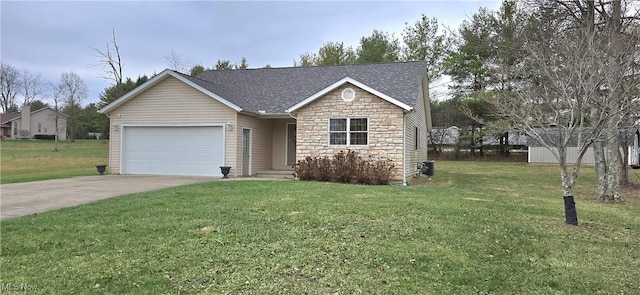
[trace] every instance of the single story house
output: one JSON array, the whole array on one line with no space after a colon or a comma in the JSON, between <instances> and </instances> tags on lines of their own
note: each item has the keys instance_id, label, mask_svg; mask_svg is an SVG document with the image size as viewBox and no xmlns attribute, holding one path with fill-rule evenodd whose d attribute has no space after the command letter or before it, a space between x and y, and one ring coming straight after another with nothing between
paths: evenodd
<instances>
[{"instance_id":1,"label":"single story house","mask_svg":"<svg viewBox=\"0 0 640 295\"><path fill-rule=\"evenodd\" d=\"M536 163L555 164L559 162L557 160L551 151L536 140L530 137L527 138L528 154L528 163ZM625 140L628 144L629 165L636 166L640 164L640 147L639 143L640 133L640 129L635 128L628 130L626 134L622 133L619 137L620 147L621 153ZM569 141L569 145L567 148L567 163L575 163L578 155L577 141L573 138ZM582 159L582 165L591 166L595 166L595 156L593 151L593 147L588 147Z\"/></svg>"},{"instance_id":2,"label":"single story house","mask_svg":"<svg viewBox=\"0 0 640 295\"><path fill-rule=\"evenodd\" d=\"M55 122L58 117L58 140L66 140L67 136L66 135L67 128L66 121L67 119L65 114L58 113L56 117L56 111L49 107L42 108L34 111L27 105L22 107L20 115L8 121L10 128L10 137L14 139L35 138L39 135L55 135L56 126Z\"/></svg>"},{"instance_id":3,"label":"single story house","mask_svg":"<svg viewBox=\"0 0 640 295\"><path fill-rule=\"evenodd\" d=\"M230 176L251 176L261 171L276 170L291 171L296 162L308 156L329 157L340 151L352 150L362 155L392 160L396 170L393 178L404 183L418 172L417 163L427 160L427 134L431 127L426 62L400 62L375 64L206 71L194 77L167 69L99 111L110 117L110 143L109 162L111 174L126 174L203 175L212 176L222 175L219 166L232 166Z\"/></svg>"},{"instance_id":4,"label":"single story house","mask_svg":"<svg viewBox=\"0 0 640 295\"><path fill-rule=\"evenodd\" d=\"M11 125L10 120L20 116L20 114L14 113L8 113L4 114L0 114L0 122L1 134L1 138L10 138L11 136Z\"/></svg>"}]
</instances>

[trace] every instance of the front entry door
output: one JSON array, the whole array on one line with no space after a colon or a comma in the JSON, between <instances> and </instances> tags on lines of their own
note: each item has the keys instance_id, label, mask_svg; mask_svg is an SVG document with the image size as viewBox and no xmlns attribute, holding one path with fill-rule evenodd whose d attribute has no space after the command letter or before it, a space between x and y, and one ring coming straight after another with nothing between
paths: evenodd
<instances>
[{"instance_id":1,"label":"front entry door","mask_svg":"<svg viewBox=\"0 0 640 295\"><path fill-rule=\"evenodd\" d=\"M287 151L286 164L290 166L295 165L296 163L296 124L290 123L288 124L287 125Z\"/></svg>"},{"instance_id":2,"label":"front entry door","mask_svg":"<svg viewBox=\"0 0 640 295\"><path fill-rule=\"evenodd\" d=\"M242 157L243 161L242 168L242 175L245 176L249 176L251 175L250 168L250 160L251 130L249 129L243 129L242 138Z\"/></svg>"}]
</instances>

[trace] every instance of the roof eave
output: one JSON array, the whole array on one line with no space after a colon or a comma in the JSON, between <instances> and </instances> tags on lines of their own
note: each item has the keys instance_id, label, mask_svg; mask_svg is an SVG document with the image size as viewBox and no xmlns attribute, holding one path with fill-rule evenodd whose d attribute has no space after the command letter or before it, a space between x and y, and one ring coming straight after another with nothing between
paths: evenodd
<instances>
[{"instance_id":1,"label":"roof eave","mask_svg":"<svg viewBox=\"0 0 640 295\"><path fill-rule=\"evenodd\" d=\"M241 113L253 116L258 118L269 119L276 119L291 118L291 115L288 113L268 113L260 111L257 112L245 110L242 110Z\"/></svg>"},{"instance_id":2,"label":"roof eave","mask_svg":"<svg viewBox=\"0 0 640 295\"><path fill-rule=\"evenodd\" d=\"M290 114L291 113L268 113L260 114L261 119L262 118L275 119L285 119L292 118Z\"/></svg>"}]
</instances>

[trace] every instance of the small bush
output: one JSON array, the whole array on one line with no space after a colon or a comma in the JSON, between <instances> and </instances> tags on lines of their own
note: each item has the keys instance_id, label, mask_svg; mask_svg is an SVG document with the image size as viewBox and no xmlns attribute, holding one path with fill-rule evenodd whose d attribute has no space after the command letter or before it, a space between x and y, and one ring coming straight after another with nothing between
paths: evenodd
<instances>
[{"instance_id":1,"label":"small bush","mask_svg":"<svg viewBox=\"0 0 640 295\"><path fill-rule=\"evenodd\" d=\"M19 130L19 137L22 138L29 138L30 136L30 132L27 130Z\"/></svg>"},{"instance_id":2,"label":"small bush","mask_svg":"<svg viewBox=\"0 0 640 295\"><path fill-rule=\"evenodd\" d=\"M300 180L306 180L327 181L343 183L353 183L375 185L380 185L387 184L390 180L393 173L394 167L391 159L377 159L371 155L366 158L357 155L355 151L340 151L330 159L327 157L307 157L294 165L294 177Z\"/></svg>"},{"instance_id":3,"label":"small bush","mask_svg":"<svg viewBox=\"0 0 640 295\"><path fill-rule=\"evenodd\" d=\"M331 161L326 158L314 158L308 157L303 161L299 161L295 166L294 176L301 180L310 180L329 181L331 178Z\"/></svg>"}]
</instances>

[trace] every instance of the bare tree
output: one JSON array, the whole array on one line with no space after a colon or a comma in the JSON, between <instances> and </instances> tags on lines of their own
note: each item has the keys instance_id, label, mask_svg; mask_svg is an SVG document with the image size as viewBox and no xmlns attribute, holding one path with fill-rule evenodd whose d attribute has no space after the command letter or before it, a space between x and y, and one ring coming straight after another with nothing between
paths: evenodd
<instances>
[{"instance_id":1,"label":"bare tree","mask_svg":"<svg viewBox=\"0 0 640 295\"><path fill-rule=\"evenodd\" d=\"M623 176L628 168L628 163L622 159L628 159L628 149L623 149L624 158L620 151L620 134L625 133L629 125L629 117L640 111L640 107L638 87L640 86L640 72L638 66L638 50L640 46L640 29L637 22L624 22L631 17L636 17L640 16L638 8L633 12L627 11L627 4L624 8L621 1L606 2L599 0L596 6L599 18L603 23L600 34L609 37L603 45L605 49L602 58L616 69L611 75L604 77L604 112L608 113L606 144L606 169L605 174L606 182L606 190L597 197L601 201L618 201L623 199L619 196L620 184L626 180ZM605 184L599 182L599 187Z\"/></svg>"},{"instance_id":2,"label":"bare tree","mask_svg":"<svg viewBox=\"0 0 640 295\"><path fill-rule=\"evenodd\" d=\"M61 93L59 85L54 85L48 82L47 87L52 95L53 105L55 113L53 114L54 126L55 130L54 131L54 152L59 152L59 137L61 129L60 127L61 107L60 109L61 103L61 97L62 93Z\"/></svg>"},{"instance_id":3,"label":"bare tree","mask_svg":"<svg viewBox=\"0 0 640 295\"><path fill-rule=\"evenodd\" d=\"M117 91L119 96L124 95L123 80L123 70L124 64L122 61L119 46L116 40L115 29L112 32L113 37L112 41L107 43L106 47L106 51L102 51L96 48L92 48L97 54L101 59L99 65L103 66L104 71L100 77L107 80L111 80L116 86Z\"/></svg>"},{"instance_id":4,"label":"bare tree","mask_svg":"<svg viewBox=\"0 0 640 295\"><path fill-rule=\"evenodd\" d=\"M556 0L551 2L557 14L572 20L575 25L567 29L586 36L594 35L598 41L592 44L599 47L600 59L607 64L609 69L613 69L599 81L599 86L597 94L600 98L599 103L593 104L591 110L591 115L596 118L606 115L605 130L593 143L595 162L596 179L598 188L598 201L617 201L621 200L619 193L621 183L627 182L628 158L628 151L625 147L620 153L620 138L632 124L630 117L640 111L638 87L640 83L640 76L638 56L640 41L640 30L638 22L640 18L640 8L629 1L587 0L576 0L566 1ZM623 147L628 143L623 142Z\"/></svg>"},{"instance_id":5,"label":"bare tree","mask_svg":"<svg viewBox=\"0 0 640 295\"><path fill-rule=\"evenodd\" d=\"M44 92L45 88L45 84L40 74L33 74L26 70L23 69L20 82L20 92L23 97L23 105L30 105L32 101L38 98Z\"/></svg>"},{"instance_id":6,"label":"bare tree","mask_svg":"<svg viewBox=\"0 0 640 295\"><path fill-rule=\"evenodd\" d=\"M17 105L15 104L15 100L19 90L21 82L20 79L20 72L14 67L9 64L0 61L0 84L1 88L0 93L1 98L0 103L3 113L8 113L14 111L16 111Z\"/></svg>"},{"instance_id":7,"label":"bare tree","mask_svg":"<svg viewBox=\"0 0 640 295\"><path fill-rule=\"evenodd\" d=\"M186 73L188 72L190 67L189 65L179 54L172 50L169 54L164 57L168 63L169 69L182 73Z\"/></svg>"},{"instance_id":8,"label":"bare tree","mask_svg":"<svg viewBox=\"0 0 640 295\"><path fill-rule=\"evenodd\" d=\"M67 127L69 131L69 140L73 143L76 129L81 125L79 119L82 101L88 97L88 90L84 81L74 72L67 72L62 74L61 75L60 81L57 86L54 98L59 99L66 114L67 118ZM56 109L58 106L58 101L55 101Z\"/></svg>"},{"instance_id":9,"label":"bare tree","mask_svg":"<svg viewBox=\"0 0 640 295\"><path fill-rule=\"evenodd\" d=\"M547 10L540 9L534 12L535 17L524 35L524 53L523 66L516 69L515 75L527 77L512 90L499 92L494 96L487 99L498 115L511 121L515 128L537 141L551 152L559 163L561 180L565 206L566 224L578 225L578 221L574 197L574 190L581 166L582 159L591 143L604 135L609 116L619 114L612 109L608 112L598 112L594 115L591 107L605 104L606 98L602 93L605 80L615 75L619 68L611 65L609 60L603 59L603 55L607 49L601 45L606 43L607 37L584 30L579 34L569 29L574 25L564 17L551 13ZM568 160L568 150L569 146L577 146L577 158L573 163Z\"/></svg>"}]
</instances>

